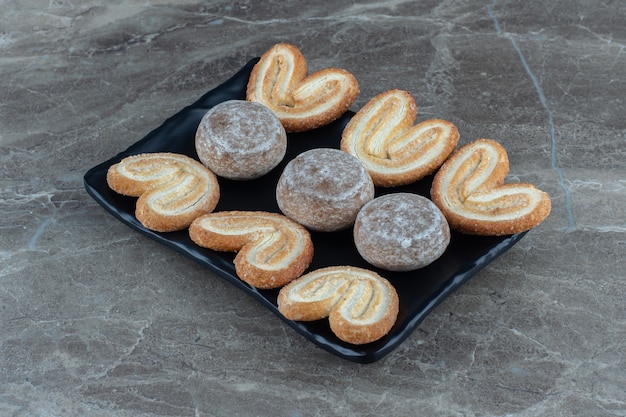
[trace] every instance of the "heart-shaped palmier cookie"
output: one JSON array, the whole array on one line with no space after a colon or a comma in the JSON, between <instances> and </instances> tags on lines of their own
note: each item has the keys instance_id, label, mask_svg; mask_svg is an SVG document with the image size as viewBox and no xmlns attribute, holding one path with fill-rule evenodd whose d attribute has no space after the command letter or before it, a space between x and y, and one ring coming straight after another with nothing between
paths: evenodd
<instances>
[{"instance_id":1,"label":"heart-shaped palmier cookie","mask_svg":"<svg viewBox=\"0 0 626 417\"><path fill-rule=\"evenodd\" d=\"M310 130L327 124L335 120L348 110L359 94L358 82L350 72L339 68L327 68L308 75L307 61L297 47L290 44L280 43L275 45L263 54L260 60L252 70L247 87L246 100L260 103L270 108L280 120L287 132L296 132Z\"/></svg>"},{"instance_id":2,"label":"heart-shaped palmier cookie","mask_svg":"<svg viewBox=\"0 0 626 417\"><path fill-rule=\"evenodd\" d=\"M527 183L503 183L509 171L509 161L505 148L493 139L479 139L463 146L446 161L434 177L431 189L431 199L443 212L452 228L468 234L500 236L524 232L538 225L550 214L551 202L548 194Z\"/></svg>"},{"instance_id":3,"label":"heart-shaped palmier cookie","mask_svg":"<svg viewBox=\"0 0 626 417\"><path fill-rule=\"evenodd\" d=\"M189 227L190 238L199 246L218 251L238 252L234 260L236 273L242 280L255 287L265 289L280 287L300 276L311 262L313 255L313 245L309 233L303 226L280 214L260 211L226 211L211 213L197 218Z\"/></svg>"},{"instance_id":4,"label":"heart-shaped palmier cookie","mask_svg":"<svg viewBox=\"0 0 626 417\"><path fill-rule=\"evenodd\" d=\"M185 229L196 217L213 211L217 204L220 196L218 181L213 173L197 161L184 155L164 152L165 153L149 153L129 156L108 168L106 180L110 188L120 194L133 197L139 197L136 203L135 217L148 229L160 232L167 232Z\"/></svg>"},{"instance_id":5,"label":"heart-shaped palmier cookie","mask_svg":"<svg viewBox=\"0 0 626 417\"><path fill-rule=\"evenodd\" d=\"M339 339L352 344L364 344L378 340L388 333L396 322L399 309L399 299L395 288L384 278L372 271L350 266L332 266L315 270L304 275L288 284L280 290L277 302L279 310L286 318L297 321L313 321L328 317L331 330Z\"/></svg>"},{"instance_id":6,"label":"heart-shaped palmier cookie","mask_svg":"<svg viewBox=\"0 0 626 417\"><path fill-rule=\"evenodd\" d=\"M414 182L436 171L456 147L460 136L455 125L450 122L439 119L426 120L414 125L417 113L417 105L411 94L402 90L394 89L379 94L366 103L349 122L343 132L340 147L360 160L377 186L388 187L403 185Z\"/></svg>"}]
</instances>

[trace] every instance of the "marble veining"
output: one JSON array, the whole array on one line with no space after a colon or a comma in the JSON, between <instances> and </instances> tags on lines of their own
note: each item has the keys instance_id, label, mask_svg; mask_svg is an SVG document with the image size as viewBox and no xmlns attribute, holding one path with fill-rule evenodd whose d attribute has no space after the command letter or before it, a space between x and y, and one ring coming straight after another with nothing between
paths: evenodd
<instances>
[{"instance_id":1,"label":"marble veining","mask_svg":"<svg viewBox=\"0 0 626 417\"><path fill-rule=\"evenodd\" d=\"M493 0L492 4L487 5L488 14L493 19L496 32L500 35L505 37L511 42L512 46L517 53L524 68L537 92L540 101L546 112L551 144L550 159L552 167L558 176L560 186L564 194L565 200L565 208L568 218L568 225L565 231L570 232L576 229L576 223L573 212L572 206L571 195L568 188L564 184L565 180L564 175L558 164L557 157L557 143L555 135L555 130L553 116L548 103L541 86L537 78L529 66L520 48L515 39L510 33L502 31L497 17L494 13L493 9L497 4L497 0Z\"/></svg>"},{"instance_id":2,"label":"marble veining","mask_svg":"<svg viewBox=\"0 0 626 417\"><path fill-rule=\"evenodd\" d=\"M61 0L0 0L0 323L0 416L39 416L403 416L626 417L626 297L624 289L626 234L626 76L626 3L617 1L412 0L339 2L280 0L259 1L127 0L112 2ZM483 136L500 141L509 153L511 171L508 180L532 183L551 194L553 209L547 220L441 304L402 345L378 362L360 366L321 351L239 290L178 254L151 241L116 221L85 193L82 176L88 169L125 149L274 44L283 41L299 45L313 70L334 66L349 69L358 79L362 90L352 109L357 110L376 94L395 87L411 91L419 105L418 121L436 117L450 120L459 128L462 144Z\"/></svg>"}]
</instances>

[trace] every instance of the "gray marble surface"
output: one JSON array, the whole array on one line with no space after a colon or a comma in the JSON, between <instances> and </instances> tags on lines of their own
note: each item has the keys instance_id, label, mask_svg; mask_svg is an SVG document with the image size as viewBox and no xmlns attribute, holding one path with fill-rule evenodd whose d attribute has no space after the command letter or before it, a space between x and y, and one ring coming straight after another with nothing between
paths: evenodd
<instances>
[{"instance_id":1,"label":"gray marble surface","mask_svg":"<svg viewBox=\"0 0 626 417\"><path fill-rule=\"evenodd\" d=\"M85 0L3 0L0 9L0 416L516 416L626 416L626 319L624 281L626 242L626 3L619 1L566 0L548 1L481 0L365 1L335 2L309 1ZM420 107L420 117L444 117L459 126L462 143L484 136L504 143L511 159L511 179L530 182L550 193L554 206L549 218L440 305L398 349L374 364L349 363L316 347L247 295L180 255L145 238L111 217L86 194L81 180L86 170L120 152L280 40L299 45L313 70L335 65L355 73L362 87L354 111L375 94L394 87L412 91Z\"/></svg>"}]
</instances>

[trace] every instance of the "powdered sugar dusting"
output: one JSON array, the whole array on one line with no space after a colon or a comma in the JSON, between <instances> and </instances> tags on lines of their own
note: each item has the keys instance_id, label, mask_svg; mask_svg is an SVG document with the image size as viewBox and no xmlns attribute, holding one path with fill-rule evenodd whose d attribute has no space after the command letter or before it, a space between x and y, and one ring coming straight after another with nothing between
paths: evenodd
<instances>
[{"instance_id":1,"label":"powdered sugar dusting","mask_svg":"<svg viewBox=\"0 0 626 417\"><path fill-rule=\"evenodd\" d=\"M207 112L201 121L196 134L196 151L201 162L218 175L234 179L249 179L258 177L265 174L279 164L286 152L287 140L285 130L276 116L266 107L258 103L241 100L231 100L217 105Z\"/></svg>"},{"instance_id":2,"label":"powdered sugar dusting","mask_svg":"<svg viewBox=\"0 0 626 417\"><path fill-rule=\"evenodd\" d=\"M364 259L375 266L391 270L409 270L423 267L431 263L443 254L449 242L450 232L446 219L438 208L427 198L415 194L405 193L395 193L379 197L365 205L358 215L355 223L354 234L355 243L359 252Z\"/></svg>"},{"instance_id":3,"label":"powdered sugar dusting","mask_svg":"<svg viewBox=\"0 0 626 417\"><path fill-rule=\"evenodd\" d=\"M346 228L353 223L360 208L374 198L374 186L371 178L360 162L354 157L338 149L326 148L317 148L304 152L288 163L277 185L277 201L281 210L288 216L310 228L317 230L327 229L336 230Z\"/></svg>"},{"instance_id":4,"label":"powdered sugar dusting","mask_svg":"<svg viewBox=\"0 0 626 417\"><path fill-rule=\"evenodd\" d=\"M296 157L286 168L284 172L284 180L288 186L302 189L311 194L323 194L325 199L341 201L349 198L353 198L360 193L363 184L369 176L361 164L355 158L344 152L329 148L317 148L305 152Z\"/></svg>"}]
</instances>

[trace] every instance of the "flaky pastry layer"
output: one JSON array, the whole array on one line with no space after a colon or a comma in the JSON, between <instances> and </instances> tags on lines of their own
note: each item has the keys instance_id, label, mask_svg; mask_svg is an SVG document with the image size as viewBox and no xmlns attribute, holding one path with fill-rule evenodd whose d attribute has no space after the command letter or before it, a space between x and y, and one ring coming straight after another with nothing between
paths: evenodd
<instances>
[{"instance_id":1,"label":"flaky pastry layer","mask_svg":"<svg viewBox=\"0 0 626 417\"><path fill-rule=\"evenodd\" d=\"M395 288L384 278L372 271L350 266L335 266L315 270L291 282L280 290L277 301L279 310L286 318L297 321L312 321L328 317L331 330L339 339L352 344L365 344L380 339L390 331L396 321L399 309L399 300Z\"/></svg>"},{"instance_id":2,"label":"flaky pastry layer","mask_svg":"<svg viewBox=\"0 0 626 417\"><path fill-rule=\"evenodd\" d=\"M524 232L538 225L549 215L551 208L549 195L530 184L522 183L503 184L509 170L509 160L505 149L498 142L488 139L479 139L462 147L447 160L434 177L431 189L431 199L443 212L452 228L468 234L485 235L506 235Z\"/></svg>"},{"instance_id":3,"label":"flaky pastry layer","mask_svg":"<svg viewBox=\"0 0 626 417\"><path fill-rule=\"evenodd\" d=\"M450 122L439 119L430 119L414 125L417 113L417 105L411 94L405 91L394 89L379 94L366 103L349 122L343 132L340 147L360 160L370 174L376 186L390 187L412 183L436 171L455 148L459 139L459 134L455 125Z\"/></svg>"},{"instance_id":4,"label":"flaky pastry layer","mask_svg":"<svg viewBox=\"0 0 626 417\"><path fill-rule=\"evenodd\" d=\"M219 186L215 175L198 161L184 155L172 153L150 153L130 156L111 166L107 172L107 183L112 190L125 196L139 197L136 203L135 217L148 229L160 232L167 232L185 229L196 217L213 211L217 204L220 196Z\"/></svg>"},{"instance_id":5,"label":"flaky pastry layer","mask_svg":"<svg viewBox=\"0 0 626 417\"><path fill-rule=\"evenodd\" d=\"M236 273L244 281L257 288L279 288L301 275L311 262L313 255L313 244L308 231L301 225L280 214L260 211L226 211L211 213L197 218L189 227L190 238L198 245L212 250L238 252L234 260Z\"/></svg>"},{"instance_id":6,"label":"flaky pastry layer","mask_svg":"<svg viewBox=\"0 0 626 417\"><path fill-rule=\"evenodd\" d=\"M328 68L309 74L305 58L295 45L281 43L275 45L263 54L260 60L252 70L247 87L247 100L261 103L270 108L281 121L287 133L310 130L327 124L335 120L348 110L359 94L358 82L350 72L339 68Z\"/></svg>"}]
</instances>

